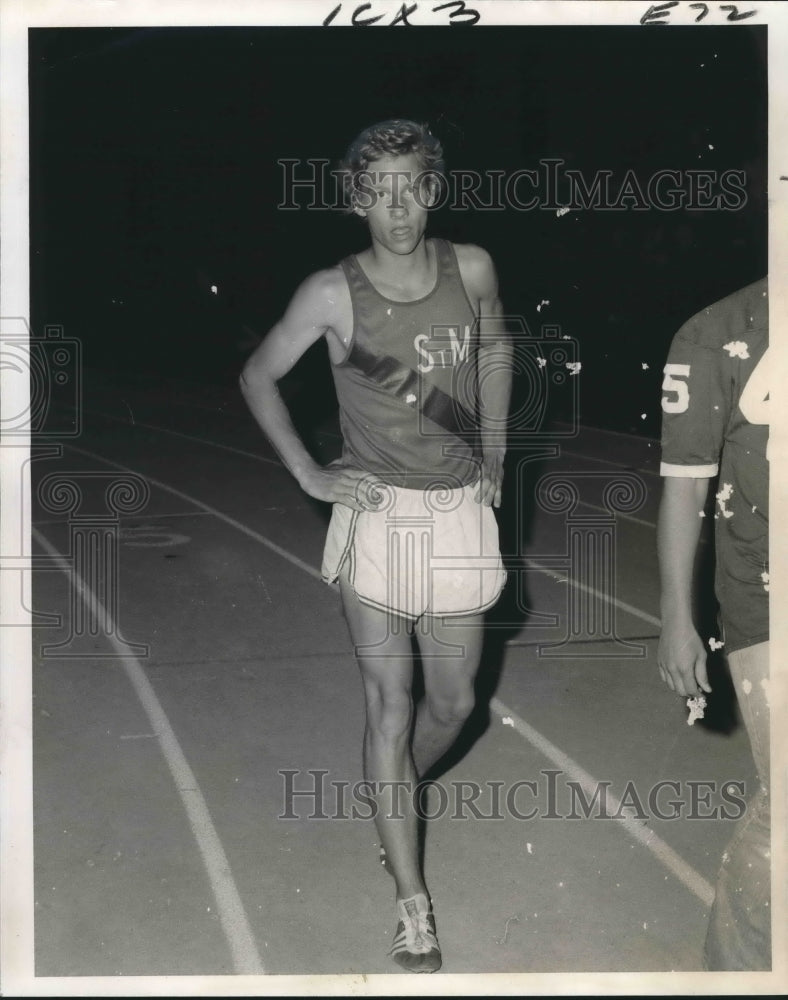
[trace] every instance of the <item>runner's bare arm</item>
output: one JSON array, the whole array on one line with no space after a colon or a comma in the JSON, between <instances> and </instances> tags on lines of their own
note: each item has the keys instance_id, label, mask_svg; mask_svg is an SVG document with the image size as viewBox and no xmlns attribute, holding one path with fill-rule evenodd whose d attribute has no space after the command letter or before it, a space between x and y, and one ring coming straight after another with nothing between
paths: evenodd
<instances>
[{"instance_id":1,"label":"runner's bare arm","mask_svg":"<svg viewBox=\"0 0 788 1000\"><path fill-rule=\"evenodd\" d=\"M241 391L253 415L284 463L304 491L317 499L343 503L359 511L365 507L359 500L359 483L365 474L349 470L325 470L318 465L307 450L294 427L288 411L278 391L277 382L291 370L308 348L335 327L337 314L336 304L340 299L338 282L344 279L334 271L326 270L314 274L305 280L295 293L284 314L249 358L240 377Z\"/></svg>"},{"instance_id":2,"label":"runner's bare arm","mask_svg":"<svg viewBox=\"0 0 788 1000\"><path fill-rule=\"evenodd\" d=\"M472 245L458 247L458 260L464 282L472 301L478 301L480 324L480 345L477 362L480 391L480 413L483 459L482 475L476 499L486 505L500 506L501 502L507 423L511 393L512 371L512 342L503 317L503 307L499 296L497 275L490 255L482 248Z\"/></svg>"},{"instance_id":3,"label":"runner's bare arm","mask_svg":"<svg viewBox=\"0 0 788 1000\"><path fill-rule=\"evenodd\" d=\"M670 688L685 697L695 696L702 690L710 693L706 669L706 650L694 626L692 608L692 590L695 559L702 523L701 513L705 505L710 479L668 476L663 479L663 489L658 518L657 541L661 586L661 610L662 624L657 657L661 677Z\"/></svg>"}]
</instances>

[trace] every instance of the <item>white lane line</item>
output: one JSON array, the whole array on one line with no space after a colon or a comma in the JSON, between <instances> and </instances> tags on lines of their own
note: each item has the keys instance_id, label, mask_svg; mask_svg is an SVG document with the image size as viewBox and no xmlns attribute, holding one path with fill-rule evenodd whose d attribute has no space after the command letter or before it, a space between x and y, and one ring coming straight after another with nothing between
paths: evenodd
<instances>
[{"instance_id":1,"label":"white lane line","mask_svg":"<svg viewBox=\"0 0 788 1000\"><path fill-rule=\"evenodd\" d=\"M280 460L267 458L261 455L172 429L138 421L130 421L125 418L114 416L95 409L82 411L130 426L136 426L182 437L191 441L243 456L252 459L284 468L283 464ZM622 512L615 513L616 519L623 519L652 529L656 528L656 524ZM575 455L590 461L598 461L614 465L621 464L569 451L562 451L563 454ZM593 509L609 514L607 508L585 502L579 500L579 505ZM323 435L341 439L341 436L329 431L318 431Z\"/></svg>"},{"instance_id":2,"label":"white lane line","mask_svg":"<svg viewBox=\"0 0 788 1000\"><path fill-rule=\"evenodd\" d=\"M234 970L237 974L260 974L265 972L229 863L213 823L207 804L170 723L137 657L126 655L116 635L116 630L109 613L85 580L78 578L78 589L88 607L101 609L102 619L109 627L109 640L120 655L124 670L141 703L160 745L177 790L186 811L191 828L201 854L217 907L221 924L232 955ZM32 527L32 533L65 574L73 580L77 575L68 563L42 533Z\"/></svg>"},{"instance_id":3,"label":"white lane line","mask_svg":"<svg viewBox=\"0 0 788 1000\"><path fill-rule=\"evenodd\" d=\"M143 476L149 483L184 500L193 504L235 528L276 553L314 578L322 582L321 572L263 535L213 507L161 481L149 476ZM583 583L569 580L570 585L604 600L611 600L619 608L657 627L661 627L661 620L621 600L609 597ZM129 473L142 475L130 468L98 454L68 443L66 448ZM546 569L531 560L524 560L527 567L555 579L555 570Z\"/></svg>"},{"instance_id":4,"label":"white lane line","mask_svg":"<svg viewBox=\"0 0 788 1000\"><path fill-rule=\"evenodd\" d=\"M263 462L284 468L283 463L277 459L270 459L263 456L230 446L181 432L173 429L116 416L95 410L83 409L83 412L95 415L131 426L137 426L179 436L195 442L204 444ZM564 455L580 458L589 462L608 465L625 470L639 472L657 478L661 478L658 472L646 468L636 467L623 463L574 451L566 448L559 442L560 451L559 456ZM341 440L341 434L325 429L320 429L317 434ZM627 516L631 520L637 523L637 519Z\"/></svg>"},{"instance_id":5,"label":"white lane line","mask_svg":"<svg viewBox=\"0 0 788 1000\"><path fill-rule=\"evenodd\" d=\"M714 894L711 885L651 830L647 830L626 817L620 821L631 836L649 850L700 899L709 907ZM585 793L592 795L598 784L570 758L499 700L494 697L490 703L492 709L501 716L511 717L517 732L582 784ZM220 519L258 541L317 579L322 579L320 572L300 559L246 526L196 499L157 480L146 476L147 481L156 486L213 513ZM659 628L660 620L624 602L614 599L617 606ZM96 454L69 444L65 447L130 473L135 471ZM607 596L583 584L574 585L599 597ZM535 565L530 568L554 577L554 572Z\"/></svg>"},{"instance_id":6,"label":"white lane line","mask_svg":"<svg viewBox=\"0 0 788 1000\"><path fill-rule=\"evenodd\" d=\"M624 816L614 821L622 824L627 833L645 847L699 899L707 906L711 906L714 896L714 890L710 883L706 880L653 831L631 816ZM512 727L527 741L567 775L580 784L589 802L593 801L593 796L601 784L585 771L572 759L500 701L496 696L490 700L490 708L501 718L505 717L511 720ZM608 810L614 818L622 808L621 801L608 792L607 798Z\"/></svg>"},{"instance_id":7,"label":"white lane line","mask_svg":"<svg viewBox=\"0 0 788 1000\"><path fill-rule=\"evenodd\" d=\"M567 582L576 589L589 593L602 600L610 601L618 608L658 628L662 625L661 620L634 606L617 598L604 594L592 587L581 582L572 580L567 577ZM556 580L558 571L553 568L546 568L539 565L538 561L524 558L523 564L529 569L550 577Z\"/></svg>"},{"instance_id":8,"label":"white lane line","mask_svg":"<svg viewBox=\"0 0 788 1000\"><path fill-rule=\"evenodd\" d=\"M122 514L118 515L119 522L138 520L158 520L164 518L177 518L209 516L212 512L199 510L191 510L187 511L179 511L167 513L160 513ZM55 518L43 520L32 520L31 523L38 527L57 525L60 526L68 524L68 514L64 514L59 519ZM270 508L260 508L263 509L272 509Z\"/></svg>"},{"instance_id":9,"label":"white lane line","mask_svg":"<svg viewBox=\"0 0 788 1000\"><path fill-rule=\"evenodd\" d=\"M239 455L257 460L261 462L285 469L283 463L277 459L270 459L256 453L252 453L235 447L217 443L212 441L169 428L116 416L95 410L83 409L82 412L103 417L105 419L122 423L130 427L138 427L155 430L202 444L206 444Z\"/></svg>"},{"instance_id":10,"label":"white lane line","mask_svg":"<svg viewBox=\"0 0 788 1000\"><path fill-rule=\"evenodd\" d=\"M595 463L609 465L627 471L632 471L641 473L658 479L661 478L659 472L641 467L633 467L632 465L612 460L594 456L564 448L561 444L558 458L562 455L580 458L587 461Z\"/></svg>"},{"instance_id":11,"label":"white lane line","mask_svg":"<svg viewBox=\"0 0 788 1000\"><path fill-rule=\"evenodd\" d=\"M315 578L322 581L321 572L266 537L253 530L242 523L207 504L157 479L144 475L144 479L152 485L192 504L230 525L276 553L283 558ZM79 453L125 472L138 475L143 475L137 471L98 454L71 444L65 444L66 449Z\"/></svg>"},{"instance_id":12,"label":"white lane line","mask_svg":"<svg viewBox=\"0 0 788 1000\"><path fill-rule=\"evenodd\" d=\"M152 519L158 520L164 518L178 518L191 517L208 516L210 512L204 511L187 510L185 511L161 512L153 512L134 514L119 514L119 520Z\"/></svg>"},{"instance_id":13,"label":"white lane line","mask_svg":"<svg viewBox=\"0 0 788 1000\"><path fill-rule=\"evenodd\" d=\"M658 524L621 512L617 512L613 515L617 521L620 519L629 521L636 524L656 530ZM578 506L582 506L602 512L610 516L609 510L604 507L586 502L578 501ZM702 535L699 539L700 544L707 544L708 538Z\"/></svg>"},{"instance_id":14,"label":"white lane line","mask_svg":"<svg viewBox=\"0 0 788 1000\"><path fill-rule=\"evenodd\" d=\"M612 516L617 520L626 520L631 522L637 524L654 529L656 528L656 523L641 519L623 512L616 512ZM582 501L578 501L578 506L582 506L599 511L611 517L610 511L606 508L602 506Z\"/></svg>"},{"instance_id":15,"label":"white lane line","mask_svg":"<svg viewBox=\"0 0 788 1000\"><path fill-rule=\"evenodd\" d=\"M637 435L631 432L625 432L578 423L577 425L581 430L596 434L618 437L622 437L628 440L646 441L659 444L659 438L652 438L646 435ZM559 426L572 426L568 422L557 419L554 423Z\"/></svg>"}]
</instances>

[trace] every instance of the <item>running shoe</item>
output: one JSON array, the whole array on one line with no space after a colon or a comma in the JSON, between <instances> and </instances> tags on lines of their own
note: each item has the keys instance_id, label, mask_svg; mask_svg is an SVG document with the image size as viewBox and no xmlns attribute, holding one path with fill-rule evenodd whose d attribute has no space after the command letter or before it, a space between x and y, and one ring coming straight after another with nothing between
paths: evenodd
<instances>
[{"instance_id":1,"label":"running shoe","mask_svg":"<svg viewBox=\"0 0 788 1000\"><path fill-rule=\"evenodd\" d=\"M416 973L433 973L441 967L441 954L435 931L435 919L424 894L418 894L412 897L397 902L398 913L400 917L390 955L398 964L408 971Z\"/></svg>"}]
</instances>

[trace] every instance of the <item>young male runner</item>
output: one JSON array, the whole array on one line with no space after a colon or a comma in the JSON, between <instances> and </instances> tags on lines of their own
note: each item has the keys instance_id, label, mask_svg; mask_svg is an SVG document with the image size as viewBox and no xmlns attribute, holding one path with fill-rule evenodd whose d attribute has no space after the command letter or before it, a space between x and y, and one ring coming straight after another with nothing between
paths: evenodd
<instances>
[{"instance_id":1,"label":"young male runner","mask_svg":"<svg viewBox=\"0 0 788 1000\"><path fill-rule=\"evenodd\" d=\"M355 646L367 707L363 749L365 776L376 791L376 824L388 867L395 880L399 921L391 954L400 965L413 972L433 972L442 964L433 915L419 859L416 814L411 796L420 777L450 749L474 705L474 681L481 657L483 612L497 600L505 580L493 507L500 505L511 376L511 348L504 324L493 262L482 248L426 238L427 219L443 166L441 146L425 127L403 119L371 125L351 144L342 170L353 213L366 220L371 245L337 265L312 275L299 287L282 317L248 361L241 378L242 390L255 418L303 489L311 496L334 504L324 553L323 574L328 583L339 579L344 611ZM343 452L340 460L323 469L315 463L294 429L275 384L320 337L326 338L340 409ZM412 633L416 635L423 668L425 695L414 715ZM398 798L402 786L412 793Z\"/></svg>"},{"instance_id":2,"label":"young male runner","mask_svg":"<svg viewBox=\"0 0 788 1000\"><path fill-rule=\"evenodd\" d=\"M763 279L710 306L687 322L675 336L665 368L661 473L665 478L658 525L658 547L662 586L662 628L657 658L662 679L681 696L694 697L709 691L705 648L692 622L693 567L710 480L719 473L715 515L716 561L716 593L720 606L725 650L741 712L751 743L760 785L722 859L703 958L708 970L764 970L770 968L769 646L768 477L769 390L767 280Z\"/></svg>"}]
</instances>

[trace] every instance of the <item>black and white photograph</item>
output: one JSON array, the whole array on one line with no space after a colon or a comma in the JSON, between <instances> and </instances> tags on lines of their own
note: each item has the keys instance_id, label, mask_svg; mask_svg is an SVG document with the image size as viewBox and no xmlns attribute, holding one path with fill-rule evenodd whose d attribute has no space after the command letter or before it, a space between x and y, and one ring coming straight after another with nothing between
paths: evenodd
<instances>
[{"instance_id":1,"label":"black and white photograph","mask_svg":"<svg viewBox=\"0 0 788 1000\"><path fill-rule=\"evenodd\" d=\"M2 116L0 246L2 770L2 991L7 995L783 994L788 984L785 949L786 689L782 660L785 541L769 525L786 515L786 438L770 392L788 372L780 331L786 322L787 86L778 62L788 43L788 17L778 3L539 3L484 0L120 3L0 3Z\"/></svg>"}]
</instances>

